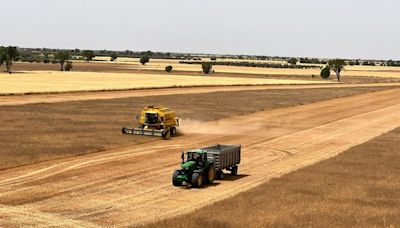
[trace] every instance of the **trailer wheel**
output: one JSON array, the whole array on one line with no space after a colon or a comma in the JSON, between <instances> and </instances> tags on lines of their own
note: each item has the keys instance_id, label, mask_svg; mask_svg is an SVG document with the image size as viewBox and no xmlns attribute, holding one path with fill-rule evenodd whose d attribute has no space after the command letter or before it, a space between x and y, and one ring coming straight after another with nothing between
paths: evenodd
<instances>
[{"instance_id":1,"label":"trailer wheel","mask_svg":"<svg viewBox=\"0 0 400 228\"><path fill-rule=\"evenodd\" d=\"M237 167L236 165L232 167L231 170L231 175L232 175L236 176L238 172L238 165Z\"/></svg>"},{"instance_id":2,"label":"trailer wheel","mask_svg":"<svg viewBox=\"0 0 400 228\"><path fill-rule=\"evenodd\" d=\"M214 165L212 163L209 167L207 174L206 181L206 183L211 184L214 182L216 175L216 170Z\"/></svg>"},{"instance_id":3,"label":"trailer wheel","mask_svg":"<svg viewBox=\"0 0 400 228\"><path fill-rule=\"evenodd\" d=\"M224 179L224 175L223 171L218 171L217 174L217 179L222 180Z\"/></svg>"},{"instance_id":4,"label":"trailer wheel","mask_svg":"<svg viewBox=\"0 0 400 228\"><path fill-rule=\"evenodd\" d=\"M178 170L176 170L173 174L172 178L172 182L174 186L182 186L182 182L178 180L177 181L177 177L180 175L180 171Z\"/></svg>"},{"instance_id":5,"label":"trailer wheel","mask_svg":"<svg viewBox=\"0 0 400 228\"><path fill-rule=\"evenodd\" d=\"M193 173L192 178L192 185L193 187L198 188L202 186L203 182L203 176L199 173Z\"/></svg>"},{"instance_id":6,"label":"trailer wheel","mask_svg":"<svg viewBox=\"0 0 400 228\"><path fill-rule=\"evenodd\" d=\"M177 131L175 127L171 127L170 132L171 136L175 136L177 132Z\"/></svg>"}]
</instances>

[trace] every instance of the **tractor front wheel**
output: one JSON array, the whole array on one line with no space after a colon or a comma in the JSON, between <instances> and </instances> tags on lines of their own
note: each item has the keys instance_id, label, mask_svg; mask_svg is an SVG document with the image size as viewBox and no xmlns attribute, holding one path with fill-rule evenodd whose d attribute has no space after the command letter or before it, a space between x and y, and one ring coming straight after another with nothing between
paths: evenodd
<instances>
[{"instance_id":1,"label":"tractor front wheel","mask_svg":"<svg viewBox=\"0 0 400 228\"><path fill-rule=\"evenodd\" d=\"M181 171L177 170L173 173L172 179L173 185L176 186L182 186L182 182L177 179L177 178L180 174L180 172Z\"/></svg>"},{"instance_id":2,"label":"tractor front wheel","mask_svg":"<svg viewBox=\"0 0 400 228\"><path fill-rule=\"evenodd\" d=\"M203 182L203 178L202 174L198 173L193 173L192 178L192 186L196 188L198 188L202 186Z\"/></svg>"}]
</instances>

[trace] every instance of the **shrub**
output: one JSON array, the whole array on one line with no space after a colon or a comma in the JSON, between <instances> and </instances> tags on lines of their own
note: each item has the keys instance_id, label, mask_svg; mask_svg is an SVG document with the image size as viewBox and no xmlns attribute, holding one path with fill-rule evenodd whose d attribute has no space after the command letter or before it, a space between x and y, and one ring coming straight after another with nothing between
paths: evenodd
<instances>
[{"instance_id":1,"label":"shrub","mask_svg":"<svg viewBox=\"0 0 400 228\"><path fill-rule=\"evenodd\" d=\"M330 76L330 70L331 70L329 66L325 66L327 67L323 68L320 74L320 76L324 79L328 79Z\"/></svg>"},{"instance_id":2,"label":"shrub","mask_svg":"<svg viewBox=\"0 0 400 228\"><path fill-rule=\"evenodd\" d=\"M111 53L111 57L110 61L114 61L118 58L117 54L113 53L112 55Z\"/></svg>"},{"instance_id":3,"label":"shrub","mask_svg":"<svg viewBox=\"0 0 400 228\"><path fill-rule=\"evenodd\" d=\"M207 74L211 73L212 68L212 64L210 63L202 63L202 67L203 73Z\"/></svg>"},{"instance_id":4,"label":"shrub","mask_svg":"<svg viewBox=\"0 0 400 228\"><path fill-rule=\"evenodd\" d=\"M72 62L71 61L67 61L65 65L65 71L71 71L73 67Z\"/></svg>"},{"instance_id":5,"label":"shrub","mask_svg":"<svg viewBox=\"0 0 400 228\"><path fill-rule=\"evenodd\" d=\"M294 58L290 58L288 61L288 63L292 65L296 65L298 61L298 59Z\"/></svg>"},{"instance_id":6,"label":"shrub","mask_svg":"<svg viewBox=\"0 0 400 228\"><path fill-rule=\"evenodd\" d=\"M169 66L166 66L165 71L167 72L171 72L173 68L170 64Z\"/></svg>"},{"instance_id":7,"label":"shrub","mask_svg":"<svg viewBox=\"0 0 400 228\"><path fill-rule=\"evenodd\" d=\"M140 58L140 62L143 66L144 65L149 62L150 59L149 56L145 55Z\"/></svg>"},{"instance_id":8,"label":"shrub","mask_svg":"<svg viewBox=\"0 0 400 228\"><path fill-rule=\"evenodd\" d=\"M215 61L217 60L216 56L212 56L210 59L210 60Z\"/></svg>"}]
</instances>

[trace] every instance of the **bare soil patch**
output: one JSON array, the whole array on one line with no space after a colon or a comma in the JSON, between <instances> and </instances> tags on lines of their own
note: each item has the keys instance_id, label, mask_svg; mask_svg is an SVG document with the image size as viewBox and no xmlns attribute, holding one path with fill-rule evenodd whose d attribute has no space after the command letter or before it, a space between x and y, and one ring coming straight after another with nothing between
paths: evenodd
<instances>
[{"instance_id":1,"label":"bare soil patch","mask_svg":"<svg viewBox=\"0 0 400 228\"><path fill-rule=\"evenodd\" d=\"M333 227L396 227L400 225L400 166L399 162L400 127L390 132L350 149L336 157L332 158L272 180L251 190L242 193L232 198L213 204L189 214L153 224L147 227Z\"/></svg>"},{"instance_id":2,"label":"bare soil patch","mask_svg":"<svg viewBox=\"0 0 400 228\"><path fill-rule=\"evenodd\" d=\"M0 132L0 141L1 153L0 168L3 169L35 162L105 150L113 148L139 144L159 139L155 138L122 136L120 132L122 126L135 125L135 115L145 106L153 104L160 104L176 110L181 118L185 119L207 121L248 114L254 112L310 103L325 100L387 89L386 87L363 88L306 89L292 90L273 90L222 92L195 94L142 97L58 103L54 104L34 104L18 106L6 106L0 107L0 118L2 125Z\"/></svg>"}]
</instances>

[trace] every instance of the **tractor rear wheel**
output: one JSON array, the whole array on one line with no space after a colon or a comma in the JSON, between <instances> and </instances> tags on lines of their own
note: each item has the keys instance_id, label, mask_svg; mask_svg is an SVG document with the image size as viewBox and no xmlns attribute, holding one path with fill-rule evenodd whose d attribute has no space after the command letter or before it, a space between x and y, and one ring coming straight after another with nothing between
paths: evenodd
<instances>
[{"instance_id":1,"label":"tractor rear wheel","mask_svg":"<svg viewBox=\"0 0 400 228\"><path fill-rule=\"evenodd\" d=\"M182 186L182 182L177 179L177 178L180 174L181 172L178 170L176 170L173 174L172 179L173 185L176 186Z\"/></svg>"},{"instance_id":2,"label":"tractor rear wheel","mask_svg":"<svg viewBox=\"0 0 400 228\"><path fill-rule=\"evenodd\" d=\"M214 182L216 175L216 170L214 165L212 164L211 164L208 169L208 170L206 178L206 183L211 184Z\"/></svg>"},{"instance_id":3,"label":"tractor rear wheel","mask_svg":"<svg viewBox=\"0 0 400 228\"><path fill-rule=\"evenodd\" d=\"M192 178L192 186L196 188L198 188L202 186L203 182L203 178L202 174L198 173L193 173Z\"/></svg>"}]
</instances>

